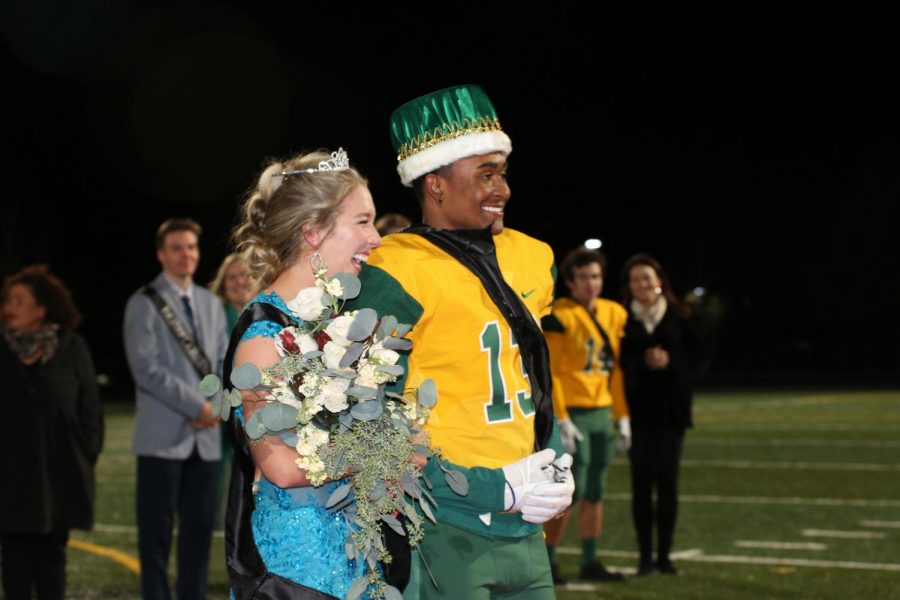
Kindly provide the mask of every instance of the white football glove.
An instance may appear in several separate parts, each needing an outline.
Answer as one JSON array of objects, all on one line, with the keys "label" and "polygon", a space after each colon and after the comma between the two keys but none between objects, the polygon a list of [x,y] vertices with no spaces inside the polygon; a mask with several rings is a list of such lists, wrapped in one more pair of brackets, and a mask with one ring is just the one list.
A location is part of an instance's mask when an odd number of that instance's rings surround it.
[{"label": "white football glove", "polygon": [[621,453],[627,453],[631,446],[632,434],[630,423],[630,417],[622,417],[617,421],[618,431],[616,439],[616,448]]},{"label": "white football glove", "polygon": [[557,421],[564,450],[567,454],[576,454],[577,443],[583,440],[584,436],[569,418],[564,418]]},{"label": "white football glove", "polygon": [[539,452],[529,455],[515,462],[502,467],[506,482],[504,497],[504,511],[519,511],[523,501],[529,492],[538,484],[553,482],[554,469],[550,466],[555,457],[555,451],[549,448]]},{"label": "white football glove", "polygon": [[522,519],[532,523],[540,524],[556,517],[565,511],[571,504],[575,486],[571,470],[573,460],[571,455],[565,454],[551,464],[554,475],[553,482],[537,484],[526,496],[521,504]]}]

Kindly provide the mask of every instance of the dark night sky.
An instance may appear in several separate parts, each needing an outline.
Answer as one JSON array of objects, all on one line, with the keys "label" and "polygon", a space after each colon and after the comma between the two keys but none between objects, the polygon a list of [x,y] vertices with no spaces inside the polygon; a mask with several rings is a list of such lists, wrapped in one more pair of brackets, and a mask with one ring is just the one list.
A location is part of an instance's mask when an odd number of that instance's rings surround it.
[{"label": "dark night sky", "polygon": [[158,272],[151,241],[157,225],[168,216],[191,215],[205,226],[199,282],[207,282],[224,253],[239,200],[266,158],[319,147],[343,146],[370,181],[378,209],[416,215],[414,200],[397,180],[386,126],[392,108],[425,92],[463,82],[480,83],[491,96],[514,146],[507,224],[550,242],[558,256],[588,237],[600,237],[611,263],[605,296],[618,296],[618,266],[635,251],[651,251],[667,266],[679,293],[704,285],[723,311],[715,324],[700,306],[715,345],[713,374],[806,372],[896,374],[900,358],[893,342],[900,337],[897,228],[900,188],[896,36],[866,28],[764,27],[728,23],[658,28],[585,15],[582,8],[557,3],[552,11],[517,15],[475,4],[466,19],[405,8],[357,10],[338,5],[263,2],[250,9],[222,3],[80,2],[76,10],[45,1],[5,3],[0,11],[0,57],[6,102],[1,274],[9,274],[27,263],[46,262],[69,284],[86,317],[83,328],[102,372],[122,373],[120,318],[127,295]]}]

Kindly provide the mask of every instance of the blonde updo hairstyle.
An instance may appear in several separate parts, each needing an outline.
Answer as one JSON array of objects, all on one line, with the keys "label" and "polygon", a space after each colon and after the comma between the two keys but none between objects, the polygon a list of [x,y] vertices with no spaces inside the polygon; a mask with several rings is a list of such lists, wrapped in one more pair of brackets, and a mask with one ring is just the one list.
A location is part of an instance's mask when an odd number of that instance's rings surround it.
[{"label": "blonde updo hairstyle", "polygon": [[298,169],[316,168],[320,162],[330,160],[331,154],[323,150],[299,155],[282,162],[271,162],[261,173],[256,188],[250,191],[243,204],[243,220],[232,233],[235,249],[247,259],[251,273],[264,290],[284,271],[296,262],[301,254],[303,241],[302,228],[307,225],[328,233],[333,229],[343,199],[358,185],[367,185],[367,180],[354,169],[295,174],[280,177],[282,172]]}]

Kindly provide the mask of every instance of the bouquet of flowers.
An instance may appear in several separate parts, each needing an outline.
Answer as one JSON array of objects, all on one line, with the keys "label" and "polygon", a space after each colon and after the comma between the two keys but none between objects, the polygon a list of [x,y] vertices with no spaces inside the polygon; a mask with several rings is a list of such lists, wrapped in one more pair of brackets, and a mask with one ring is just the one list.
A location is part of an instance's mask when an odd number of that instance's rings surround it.
[{"label": "bouquet of flowers", "polygon": [[[313,485],[348,478],[332,492],[325,506],[341,511],[351,528],[345,543],[347,559],[363,558],[367,564],[367,573],[352,584],[347,597],[353,600],[368,590],[372,597],[401,598],[400,591],[384,582],[376,563],[392,562],[381,532],[384,524],[416,546],[423,536],[421,513],[434,522],[432,507],[437,505],[428,491],[432,486],[413,460],[414,453],[426,458],[432,455],[422,428],[438,397],[434,381],[426,380],[416,388],[394,393],[385,388],[404,374],[398,350],[408,350],[412,343],[403,337],[411,328],[390,315],[379,317],[373,309],[341,312],[345,302],[359,295],[361,283],[355,275],[340,272],[328,281],[325,264],[315,267],[316,286],[303,289],[287,306],[304,324],[283,328],[274,341],[281,359],[274,366],[261,370],[251,364],[238,365],[231,373],[232,386],[212,408],[227,421],[231,408],[242,405],[241,389],[253,391],[266,406],[258,406],[244,426],[251,443],[265,435],[276,435],[298,451],[297,465]],[[468,491],[465,479],[459,471],[443,470],[453,491],[463,495]],[[199,385],[206,396],[213,396],[220,390],[220,379],[210,374]]]}]

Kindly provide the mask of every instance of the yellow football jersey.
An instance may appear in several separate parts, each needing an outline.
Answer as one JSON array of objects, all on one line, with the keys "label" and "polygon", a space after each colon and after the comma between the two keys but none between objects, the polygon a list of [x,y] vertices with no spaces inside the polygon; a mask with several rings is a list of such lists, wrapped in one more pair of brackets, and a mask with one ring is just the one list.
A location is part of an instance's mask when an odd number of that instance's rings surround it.
[{"label": "yellow football jersey", "polygon": [[[364,290],[368,306],[376,307],[380,314],[394,314],[399,320],[414,325],[408,337],[414,345],[407,362],[406,386],[416,386],[429,377],[437,383],[438,399],[426,425],[433,446],[440,449],[442,457],[461,466],[498,468],[532,453],[535,445],[534,414],[530,383],[524,371],[519,351],[508,324],[476,276],[451,256],[421,236],[410,233],[398,233],[385,237],[382,245],[369,256]],[[549,313],[553,297],[554,278],[553,255],[549,246],[517,231],[506,229],[494,237],[498,262],[504,279],[517,293],[536,320]],[[383,271],[390,277],[372,276],[372,268]]]},{"label": "yellow football jersey", "polygon": [[553,403],[557,419],[568,418],[567,408],[599,408],[612,406],[615,418],[629,416],[625,399],[623,375],[619,362],[621,343],[628,312],[618,303],[600,298],[595,301],[594,318],[606,330],[615,362],[610,372],[601,359],[601,351],[606,343],[585,307],[568,297],[557,301],[550,316],[543,320],[544,335],[549,348],[553,381]]}]

